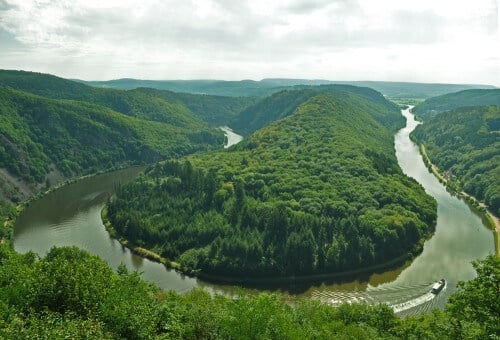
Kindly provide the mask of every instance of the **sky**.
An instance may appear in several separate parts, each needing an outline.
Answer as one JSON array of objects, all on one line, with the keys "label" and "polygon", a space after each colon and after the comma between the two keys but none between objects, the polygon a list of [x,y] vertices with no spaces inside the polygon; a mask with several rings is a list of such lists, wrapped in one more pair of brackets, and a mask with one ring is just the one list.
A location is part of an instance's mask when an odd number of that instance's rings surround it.
[{"label": "sky", "polygon": [[273,78],[294,78],[340,80],[369,80],[485,84],[500,86],[500,0],[283,0],[43,0],[0,0],[0,69],[20,69],[54,74],[62,77],[95,80],[123,78],[156,79],[224,79],[229,80]]}]

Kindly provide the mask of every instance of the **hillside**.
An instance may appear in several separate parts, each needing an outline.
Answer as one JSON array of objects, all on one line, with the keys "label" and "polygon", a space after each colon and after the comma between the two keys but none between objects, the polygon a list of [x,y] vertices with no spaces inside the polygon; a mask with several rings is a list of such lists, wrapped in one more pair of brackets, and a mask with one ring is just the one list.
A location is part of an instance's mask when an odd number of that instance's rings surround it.
[{"label": "hillside", "polygon": [[274,121],[290,115],[302,104],[311,98],[323,92],[335,93],[335,95],[348,98],[353,95],[357,95],[356,102],[358,106],[371,114],[373,118],[383,125],[395,132],[404,126],[405,120],[401,115],[398,107],[384,98],[381,94],[369,88],[363,88],[347,85],[321,85],[312,87],[296,87],[293,89],[281,91],[263,99],[254,105],[249,107],[242,111],[236,119],[231,123],[231,127],[243,134],[247,135],[269,124]]},{"label": "hillside", "polygon": [[274,94],[261,100],[255,104],[245,109],[231,122],[230,126],[241,134],[244,135],[248,135],[269,124],[276,120],[289,116],[296,110],[298,106],[317,94],[317,91],[312,90],[294,91],[289,91],[285,90]]},{"label": "hillside", "polygon": [[234,97],[210,95],[201,95],[186,93],[177,93],[169,91],[149,88],[140,88],[135,91],[146,93],[146,94],[163,99],[167,101],[183,105],[189,109],[194,115],[213,126],[227,125],[232,120],[242,111],[249,106],[255,103],[257,99],[253,97]]},{"label": "hillside", "polygon": [[347,96],[325,92],[317,94],[297,107],[293,113],[257,131],[246,140],[227,151],[199,154],[180,161],[168,161],[150,167],[143,176],[119,189],[108,205],[108,218],[119,233],[134,244],[152,249],[165,257],[179,262],[185,270],[241,278],[271,277],[345,271],[380,263],[419,249],[419,242],[433,230],[436,217],[436,204],[415,181],[402,174],[395,157],[392,133],[373,119],[362,104],[365,99],[353,93]]},{"label": "hillside", "polygon": [[255,96],[264,97],[291,87],[299,85],[306,86],[313,86],[329,84],[334,84],[351,85],[361,87],[370,87],[390,98],[419,98],[424,99],[449,93],[468,89],[483,88],[493,88],[493,86],[487,85],[465,84],[443,84],[400,82],[368,81],[344,81],[297,79],[275,78],[271,78],[258,81],[250,80],[233,81],[215,80],[150,80],[128,79],[120,79],[105,81],[88,81],[76,80],[82,83],[97,87],[121,89],[128,90],[143,87],[180,92],[225,96]]},{"label": "hillside", "polygon": [[500,216],[500,106],[485,106],[481,107],[465,107],[442,113],[419,126],[412,134],[412,138],[425,146],[429,158],[446,176],[454,182],[456,186],[479,199],[484,200],[494,213]]},{"label": "hillside", "polygon": [[451,110],[459,107],[474,106],[500,105],[500,89],[476,89],[472,90],[466,90],[427,99],[427,100],[413,108],[412,112],[424,120],[429,119],[443,112]]},{"label": "hillside", "polygon": [[357,82],[345,82],[352,85],[372,88],[382,93],[387,97],[392,98],[417,98],[424,99],[438,96],[454,92],[472,89],[491,89],[495,87],[489,85],[471,84],[451,84],[429,83],[396,82],[363,81]]},{"label": "hillside", "polygon": [[[211,129],[199,120],[191,117],[178,125],[162,122],[150,121],[128,116],[99,105],[86,102],[45,98],[0,85],[0,115],[2,119],[0,126],[0,169],[4,169],[0,178],[0,197],[16,202],[24,198],[22,194],[30,194],[42,186],[47,187],[62,179],[115,167],[133,164],[144,164],[197,151],[218,147],[223,144],[223,136],[221,132]],[[192,124],[187,123],[192,120]]]},{"label": "hillside", "polygon": [[140,88],[127,91],[107,88],[97,88],[47,74],[21,71],[0,70],[0,84],[38,95],[54,99],[68,99],[89,102],[100,105],[121,113],[143,119],[164,122],[185,127],[200,123],[200,119],[212,125],[224,125],[245,107],[253,103],[254,99],[246,97],[240,98],[189,94]]}]

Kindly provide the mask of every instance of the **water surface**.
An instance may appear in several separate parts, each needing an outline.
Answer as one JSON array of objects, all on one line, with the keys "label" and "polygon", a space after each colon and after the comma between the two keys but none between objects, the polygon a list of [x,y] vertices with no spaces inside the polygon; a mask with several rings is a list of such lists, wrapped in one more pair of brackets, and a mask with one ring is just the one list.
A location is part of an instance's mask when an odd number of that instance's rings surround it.
[{"label": "water surface", "polygon": [[[292,285],[273,288],[289,297],[299,297],[316,298],[329,303],[353,302],[388,303],[398,312],[411,314],[420,313],[436,306],[442,307],[450,294],[455,290],[457,281],[471,279],[476,275],[470,262],[494,252],[493,234],[463,201],[450,195],[434,176],[428,172],[421,158],[417,147],[409,139],[409,134],[418,124],[409,110],[403,110],[403,114],[407,119],[407,126],[398,132],[395,137],[396,156],[403,171],[423,185],[427,193],[435,197],[438,203],[438,215],[435,235],[425,242],[423,252],[412,261],[398,267],[352,278],[338,279],[318,284]],[[33,251],[43,255],[53,246],[75,245],[101,257],[115,269],[122,262],[131,270],[139,271],[143,277],[162,288],[185,292],[195,287],[203,287],[213,292],[231,293],[235,288],[227,285],[215,285],[168,270],[162,265],[134,255],[117,241],[110,238],[101,221],[100,213],[108,197],[113,193],[116,183],[125,182],[135,177],[141,169],[133,168],[85,179],[62,188],[47,195],[27,208],[16,221],[14,233],[14,248],[20,252]],[[448,283],[446,288],[436,296],[429,293],[432,283],[444,277]],[[242,137],[229,130],[225,130],[230,143],[239,142]],[[257,287],[257,290],[270,289],[272,287]]]}]

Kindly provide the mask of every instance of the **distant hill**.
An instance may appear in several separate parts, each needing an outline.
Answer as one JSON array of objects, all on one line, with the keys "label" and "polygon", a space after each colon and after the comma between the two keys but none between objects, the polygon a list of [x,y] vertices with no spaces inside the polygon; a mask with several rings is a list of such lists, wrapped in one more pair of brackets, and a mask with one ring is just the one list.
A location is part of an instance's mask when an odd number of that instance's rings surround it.
[{"label": "distant hill", "polygon": [[425,145],[428,155],[433,163],[437,165],[441,171],[461,189],[485,202],[495,214],[500,215],[500,106],[484,106],[480,107],[465,107],[442,113],[429,120],[425,124],[419,125],[412,134],[412,138]]},{"label": "distant hill", "polygon": [[395,157],[393,132],[376,121],[371,111],[380,105],[379,94],[373,100],[353,92],[299,90],[282,92],[273,96],[269,103],[277,103],[275,109],[287,115],[274,114],[270,108],[266,113],[276,119],[228,150],[201,153],[176,161],[161,162],[149,168],[145,175],[120,187],[108,205],[108,217],[118,232],[133,244],[155,250],[165,257],[180,263],[184,271],[233,277],[243,281],[249,278],[315,274],[356,269],[383,262],[418,250],[420,242],[433,230],[436,216],[435,202],[418,183],[403,174]]},{"label": "distant hill", "polygon": [[215,126],[226,125],[238,115],[243,110],[257,101],[257,97],[236,97],[209,95],[201,95],[186,93],[180,93],[164,90],[160,90],[149,88],[140,88],[135,91],[137,91],[145,93],[155,97],[161,98],[170,102],[182,104],[190,110],[195,115],[211,125]]},{"label": "distant hill", "polygon": [[359,82],[346,82],[349,84],[357,86],[370,87],[380,92],[390,98],[417,98],[424,99],[442,95],[448,93],[471,89],[493,89],[495,86],[475,84],[450,84],[428,83],[395,82],[361,81]]},{"label": "distant hill", "polygon": [[414,113],[424,120],[431,118],[442,112],[461,107],[471,106],[500,105],[500,89],[476,89],[472,90],[466,90],[427,99],[426,101],[416,106],[413,110]]},{"label": "distant hill", "polygon": [[290,89],[281,91],[263,99],[254,105],[249,107],[242,111],[239,116],[230,124],[235,130],[244,134],[249,134],[265,126],[274,121],[285,117],[293,113],[297,107],[318,94],[324,92],[330,92],[334,93],[338,96],[348,97],[354,94],[360,96],[356,98],[358,106],[362,107],[369,112],[378,122],[394,131],[404,126],[404,119],[401,115],[398,107],[394,104],[388,101],[378,92],[370,88],[364,88],[348,85],[338,85],[305,86],[295,86]]},{"label": "distant hill", "polygon": [[494,88],[493,86],[485,85],[463,84],[436,84],[401,82],[365,81],[342,81],[320,80],[294,79],[272,78],[258,81],[250,80],[233,81],[213,80],[153,80],[121,79],[105,81],[87,81],[77,80],[83,83],[98,87],[125,89],[133,89],[141,87],[146,87],[177,92],[229,96],[257,96],[262,97],[267,96],[293,86],[301,85],[312,86],[334,84],[352,85],[362,87],[369,87],[374,89],[391,98],[419,98],[423,99],[449,93],[467,89],[484,88]]},{"label": "distant hill", "polygon": [[149,120],[165,122],[176,125],[185,126],[199,123],[200,119],[212,125],[225,125],[243,109],[254,102],[254,99],[246,97],[240,98],[189,94],[140,88],[126,91],[118,89],[92,87],[81,83],[57,77],[52,75],[32,72],[0,70],[0,84],[42,96],[55,99],[69,99],[90,102],[107,107],[113,110],[127,115]]}]

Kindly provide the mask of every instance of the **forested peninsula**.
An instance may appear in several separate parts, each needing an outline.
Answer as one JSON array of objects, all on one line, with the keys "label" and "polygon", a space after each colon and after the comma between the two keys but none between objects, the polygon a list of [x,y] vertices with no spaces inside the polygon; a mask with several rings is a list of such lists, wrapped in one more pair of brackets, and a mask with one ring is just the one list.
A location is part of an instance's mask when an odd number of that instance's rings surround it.
[{"label": "forested peninsula", "polygon": [[[194,155],[183,159],[165,161],[152,166],[134,181],[119,187],[116,195],[109,200],[107,215],[114,228],[134,245],[150,249],[169,259],[179,262],[186,272],[236,277],[243,282],[245,277],[276,277],[338,272],[366,267],[419,251],[425,237],[433,231],[436,218],[436,203],[417,182],[402,173],[395,158],[393,132],[401,117],[396,107],[378,95],[377,101],[354,92],[333,89],[305,96],[303,92],[291,93],[290,98],[303,97],[304,101],[291,113],[256,132],[243,142],[227,150]],[[277,94],[280,101],[285,94]],[[395,124],[390,117],[397,117]]]}]

